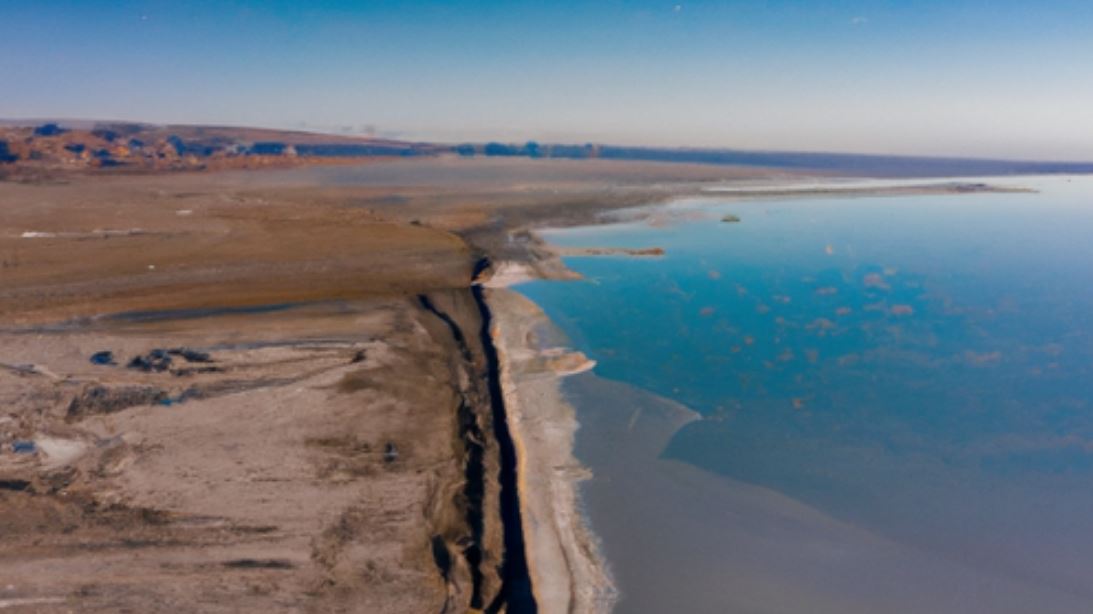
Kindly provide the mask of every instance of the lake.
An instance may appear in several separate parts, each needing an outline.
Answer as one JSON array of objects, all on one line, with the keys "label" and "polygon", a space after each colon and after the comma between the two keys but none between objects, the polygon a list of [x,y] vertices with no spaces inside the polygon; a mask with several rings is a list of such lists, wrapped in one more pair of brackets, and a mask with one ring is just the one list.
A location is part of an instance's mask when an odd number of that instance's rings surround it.
[{"label": "lake", "polygon": [[673,202],[657,220],[544,232],[546,240],[562,246],[662,247],[667,255],[657,258],[601,256],[565,259],[585,279],[574,282],[535,281],[516,288],[543,308],[571,344],[599,362],[593,374],[566,379],[564,389],[579,411],[577,454],[595,475],[582,486],[583,501],[621,592],[618,611],[803,612],[1093,612],[1093,180],[1087,177],[1001,178],[994,183],[1035,187],[1037,193],[777,198],[733,202],[713,200]]}]

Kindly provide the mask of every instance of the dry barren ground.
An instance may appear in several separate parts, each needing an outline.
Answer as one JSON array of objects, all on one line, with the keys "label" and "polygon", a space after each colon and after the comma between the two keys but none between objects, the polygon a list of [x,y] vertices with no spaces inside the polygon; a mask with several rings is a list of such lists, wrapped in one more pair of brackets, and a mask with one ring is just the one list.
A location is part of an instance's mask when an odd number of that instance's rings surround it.
[{"label": "dry barren ground", "polygon": [[[36,365],[32,373],[9,369],[0,376],[0,402],[6,410],[0,428],[4,440],[0,568],[0,600],[51,599],[83,611],[258,611],[272,608],[368,611],[442,611],[448,592],[429,548],[433,535],[458,537],[461,520],[449,510],[460,479],[459,448],[453,437],[456,406],[445,347],[403,302],[373,301],[299,310],[291,314],[235,315],[188,321],[121,323],[66,332],[4,334],[4,353]],[[159,372],[127,367],[128,360],[162,347],[184,348],[198,363],[173,353],[171,367]],[[87,357],[108,347],[117,365],[92,365]],[[37,449],[32,453],[13,454],[11,443],[30,441]]]},{"label": "dry barren ground", "polygon": [[[469,603],[469,576],[457,543],[467,533],[459,504],[463,450],[456,436],[457,400],[450,357],[457,355],[447,332],[417,306],[414,295],[466,287],[473,261],[464,242],[448,232],[385,220],[359,209],[270,199],[203,185],[200,176],[90,179],[51,185],[0,185],[0,489],[0,605],[37,611],[440,611]],[[92,364],[92,354],[111,351],[113,364]],[[177,350],[165,365],[156,350]]]},{"label": "dry barren ground", "polygon": [[501,530],[498,509],[496,444],[490,436],[482,352],[473,339],[481,323],[467,290],[477,257],[528,254],[520,229],[536,224],[586,222],[603,209],[638,205],[679,193],[681,184],[761,174],[737,169],[579,162],[421,160],[362,168],[302,169],[276,174],[248,173],[61,177],[33,184],[0,184],[0,607],[29,611],[187,612],[288,611],[459,612],[489,604],[500,589]]}]

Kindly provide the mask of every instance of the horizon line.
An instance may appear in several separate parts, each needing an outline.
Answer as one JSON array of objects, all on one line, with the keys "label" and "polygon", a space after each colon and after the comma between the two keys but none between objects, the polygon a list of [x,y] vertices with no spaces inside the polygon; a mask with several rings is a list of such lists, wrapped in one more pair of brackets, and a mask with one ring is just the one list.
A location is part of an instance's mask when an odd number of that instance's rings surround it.
[{"label": "horizon line", "polygon": [[937,153],[931,154],[866,151],[846,151],[819,149],[776,149],[723,146],[624,144],[592,140],[564,142],[533,139],[503,139],[499,138],[452,140],[409,139],[390,135],[398,132],[385,131],[372,134],[324,129],[320,127],[278,127],[256,124],[169,122],[130,119],[102,119],[65,117],[0,117],[0,127],[30,127],[52,123],[71,129],[81,130],[88,126],[111,124],[126,124],[160,128],[174,127],[265,130],[276,132],[317,135],[363,140],[397,142],[416,145],[428,145],[452,147],[496,144],[510,146],[535,144],[540,146],[593,147],[650,151],[712,153],[737,153],[742,154],[827,156],[850,158],[856,157],[878,159],[1026,164],[1039,165],[1093,165],[1093,159],[1080,159],[1001,157]]}]

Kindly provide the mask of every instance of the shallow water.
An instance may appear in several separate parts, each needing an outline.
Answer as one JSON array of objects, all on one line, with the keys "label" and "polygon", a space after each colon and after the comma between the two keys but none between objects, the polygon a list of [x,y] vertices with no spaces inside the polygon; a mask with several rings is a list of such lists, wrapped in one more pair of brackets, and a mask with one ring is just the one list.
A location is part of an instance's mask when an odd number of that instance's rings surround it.
[{"label": "shallow water", "polygon": [[[585,486],[585,499],[623,594],[620,611],[658,611],[643,594],[673,595],[680,607],[728,611],[892,611],[1093,611],[1093,230],[1093,179],[1076,177],[1017,180],[1042,191],[1036,194],[980,194],[676,203],[679,222],[660,227],[637,223],[547,233],[554,243],[576,246],[664,247],[665,258],[586,257],[566,259],[585,281],[528,283],[517,288],[542,306],[579,349],[598,361],[597,376],[631,384],[684,404],[704,417],[642,444],[626,440],[634,422],[635,396],[623,408],[594,376],[568,384],[584,425],[577,451],[597,476]],[[656,558],[666,545],[643,550],[653,523],[683,552],[669,566]],[[627,531],[618,514],[643,506],[646,522]],[[690,508],[684,514],[662,504],[664,495]],[[645,463],[642,475],[624,477],[630,462]],[[793,583],[803,601],[787,600],[787,583]],[[800,512],[791,529],[775,520]],[[725,212],[740,216],[741,223],[720,223]],[[699,476],[680,481],[677,473],[697,470]]]}]

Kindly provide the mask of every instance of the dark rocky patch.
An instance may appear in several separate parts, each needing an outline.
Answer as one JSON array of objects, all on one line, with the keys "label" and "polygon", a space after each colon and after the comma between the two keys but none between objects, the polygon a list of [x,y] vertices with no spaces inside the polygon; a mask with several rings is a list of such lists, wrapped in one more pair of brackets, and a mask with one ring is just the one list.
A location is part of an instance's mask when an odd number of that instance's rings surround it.
[{"label": "dark rocky patch", "polygon": [[190,363],[211,363],[213,358],[207,353],[184,347],[166,349],[156,348],[145,354],[134,357],[128,364],[128,368],[145,372],[162,372],[171,369],[173,362],[173,357],[179,357]]},{"label": "dark rocky patch", "polygon": [[172,358],[165,350],[159,349],[154,349],[146,354],[134,357],[127,366],[131,369],[147,372],[162,372],[169,369],[172,363]]},{"label": "dark rocky patch", "polygon": [[35,453],[37,449],[36,445],[33,441],[25,440],[19,440],[12,442],[11,447],[13,453],[20,454],[31,454]]},{"label": "dark rocky patch", "polygon": [[178,348],[167,349],[167,353],[173,355],[178,356],[184,359],[188,362],[207,363],[212,361],[210,354],[184,347],[180,347]]},{"label": "dark rocky patch", "polygon": [[112,388],[96,385],[87,388],[80,394],[73,398],[67,410],[67,416],[68,420],[77,419],[90,415],[115,413],[134,406],[156,404],[167,398],[168,394],[162,389],[146,386],[132,386]]},{"label": "dark rocky patch", "polygon": [[115,357],[112,351],[101,351],[93,354],[90,358],[90,363],[97,365],[116,365]]},{"label": "dark rocky patch", "polygon": [[30,482],[25,480],[13,479],[0,479],[0,490],[16,491],[19,492],[28,490],[30,486]]},{"label": "dark rocky patch", "polygon": [[397,446],[392,442],[387,442],[384,449],[384,454],[383,458],[386,463],[391,463],[397,460],[399,456],[399,452]]},{"label": "dark rocky patch", "polygon": [[179,377],[189,376],[199,374],[220,373],[225,372],[223,368],[215,366],[206,366],[204,367],[186,367],[173,370],[172,374]]},{"label": "dark rocky patch", "polygon": [[242,559],[237,559],[224,562],[222,566],[233,569],[292,569],[296,566],[289,561],[278,559],[255,559],[246,558]]}]

